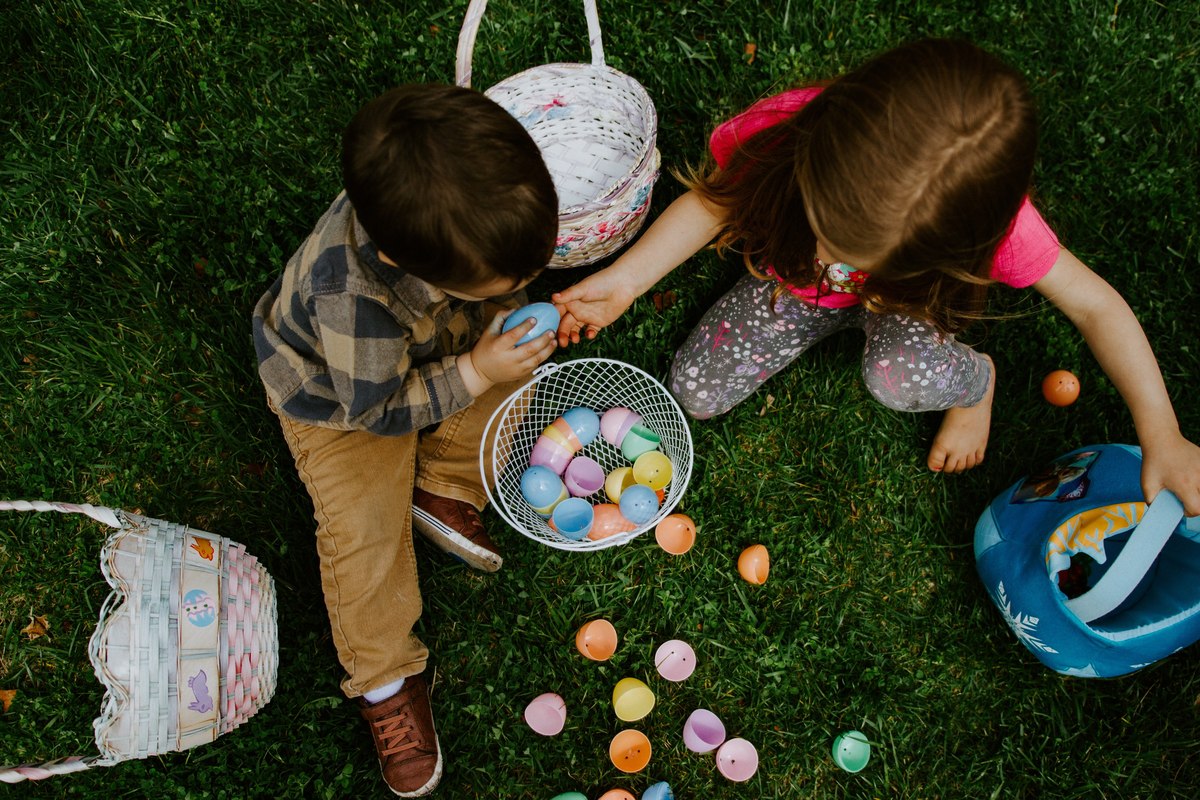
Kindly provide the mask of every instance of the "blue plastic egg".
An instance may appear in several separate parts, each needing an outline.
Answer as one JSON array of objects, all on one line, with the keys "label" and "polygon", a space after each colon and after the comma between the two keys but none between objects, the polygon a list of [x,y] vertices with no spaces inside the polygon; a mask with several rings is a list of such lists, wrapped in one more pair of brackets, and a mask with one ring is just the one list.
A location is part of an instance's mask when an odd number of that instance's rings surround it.
[{"label": "blue plastic egg", "polygon": [[522,345],[550,331],[556,331],[560,320],[560,316],[557,310],[552,304],[544,302],[538,302],[523,307],[511,312],[502,325],[502,332],[507,332],[532,317],[537,321],[534,327],[517,341],[516,346]]},{"label": "blue plastic egg", "polygon": [[553,512],[552,521],[556,530],[565,537],[578,541],[584,539],[591,530],[594,519],[593,507],[585,499],[572,497],[563,501],[556,506]]},{"label": "blue plastic egg", "polygon": [[651,520],[657,512],[659,507],[658,498],[655,492],[648,487],[640,484],[635,484],[623,490],[619,500],[620,513],[629,521],[637,525],[641,525]]},{"label": "blue plastic egg", "polygon": [[641,800],[674,800],[674,794],[667,782],[663,781],[652,785],[645,790],[641,797]]},{"label": "blue plastic egg", "polygon": [[520,481],[520,491],[525,500],[540,513],[544,510],[547,517],[555,504],[566,498],[567,492],[564,483],[554,471],[545,466],[532,466],[522,473]]},{"label": "blue plastic egg", "polygon": [[583,407],[575,407],[563,413],[562,417],[572,429],[582,446],[586,446],[592,443],[600,431],[600,418],[593,410]]}]

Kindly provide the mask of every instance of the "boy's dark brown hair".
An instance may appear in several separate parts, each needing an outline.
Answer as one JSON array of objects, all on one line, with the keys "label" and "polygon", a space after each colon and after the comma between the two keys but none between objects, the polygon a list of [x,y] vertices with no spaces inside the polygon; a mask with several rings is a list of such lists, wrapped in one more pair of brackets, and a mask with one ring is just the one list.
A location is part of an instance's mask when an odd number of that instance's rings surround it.
[{"label": "boy's dark brown hair", "polygon": [[468,291],[475,285],[499,277],[511,278],[514,284],[538,274],[552,258],[557,230],[557,199],[554,185],[535,143],[517,121],[491,99],[473,90],[448,85],[415,84],[396,87],[363,106],[345,130],[342,143],[343,184],[360,223],[383,254],[411,274],[443,288]]},{"label": "boy's dark brown hair", "polygon": [[1020,74],[970,42],[929,38],[885,52],[843,76],[826,83],[823,91],[792,117],[747,139],[724,169],[684,178],[707,201],[727,211],[727,224],[717,239],[718,248],[740,242],[750,270],[771,265],[783,279],[799,287],[821,285],[825,267],[814,258],[818,235],[854,267],[856,260],[872,274],[862,287],[862,302],[871,311],[907,313],[927,319],[946,332],[959,331],[983,314],[992,261],[1029,190],[1037,145],[1036,115],[1026,83]]}]

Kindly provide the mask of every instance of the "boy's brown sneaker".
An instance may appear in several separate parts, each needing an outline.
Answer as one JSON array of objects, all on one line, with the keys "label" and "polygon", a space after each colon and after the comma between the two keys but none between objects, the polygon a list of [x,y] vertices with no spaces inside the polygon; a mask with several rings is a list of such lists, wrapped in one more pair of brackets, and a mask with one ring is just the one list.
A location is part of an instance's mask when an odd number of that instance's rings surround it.
[{"label": "boy's brown sneaker", "polygon": [[462,501],[435,495],[418,487],[414,487],[413,500],[413,528],[440,549],[461,560],[473,568],[487,572],[496,572],[501,568],[503,561],[495,545],[487,533],[476,509],[470,504]]},{"label": "boy's brown sneaker", "polygon": [[360,713],[370,726],[385,783],[398,796],[407,798],[424,796],[436,788],[442,773],[442,757],[432,717],[429,686],[423,674],[407,677],[400,691],[391,697],[373,705],[360,700]]}]

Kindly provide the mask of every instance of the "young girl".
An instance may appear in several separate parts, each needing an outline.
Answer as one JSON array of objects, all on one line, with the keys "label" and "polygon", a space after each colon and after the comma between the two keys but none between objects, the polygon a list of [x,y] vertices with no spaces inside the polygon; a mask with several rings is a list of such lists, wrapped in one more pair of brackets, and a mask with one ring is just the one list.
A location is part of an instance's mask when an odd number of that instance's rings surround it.
[{"label": "young girl", "polygon": [[816,342],[838,330],[859,326],[868,336],[861,367],[866,385],[878,400],[893,409],[946,412],[928,458],[929,469],[955,474],[982,461],[988,436],[995,375],[993,359],[955,340],[955,334],[984,314],[986,289],[993,282],[1036,289],[1072,319],[1131,410],[1144,454],[1142,484],[1148,499],[1165,486],[1179,495],[1190,515],[1200,514],[1200,449],[1181,435],[1158,366],[1141,327],[1120,294],[1060,245],[1028,198],[1038,136],[1033,104],[1023,77],[994,57],[965,41],[925,40],[899,47],[830,82],[769,97],[716,129],[709,143],[716,168],[687,178],[689,190],[671,205],[628,252],[607,268],[552,296],[563,313],[559,343],[593,337],[666,274],[714,239],[719,250],[738,244],[749,272],[711,308],[675,355],[670,387],[690,415],[702,419],[728,411]]}]

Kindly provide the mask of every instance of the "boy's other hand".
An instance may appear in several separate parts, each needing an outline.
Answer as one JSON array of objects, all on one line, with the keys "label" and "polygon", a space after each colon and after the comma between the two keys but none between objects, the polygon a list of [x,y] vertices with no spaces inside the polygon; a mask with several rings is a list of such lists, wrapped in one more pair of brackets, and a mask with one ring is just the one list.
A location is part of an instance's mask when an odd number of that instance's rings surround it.
[{"label": "boy's other hand", "polygon": [[[460,356],[460,368],[470,391],[477,396],[495,384],[508,382],[529,376],[536,367],[548,358],[555,348],[555,337],[553,330],[517,347],[517,342],[537,324],[537,320],[532,318],[503,333],[500,328],[508,314],[502,313],[495,316],[470,353]],[[472,371],[487,384],[477,392],[468,376]]]}]

